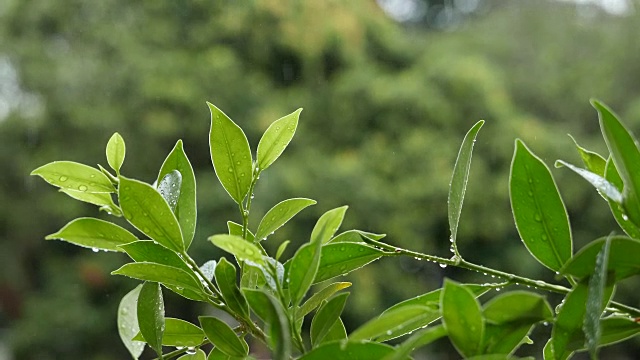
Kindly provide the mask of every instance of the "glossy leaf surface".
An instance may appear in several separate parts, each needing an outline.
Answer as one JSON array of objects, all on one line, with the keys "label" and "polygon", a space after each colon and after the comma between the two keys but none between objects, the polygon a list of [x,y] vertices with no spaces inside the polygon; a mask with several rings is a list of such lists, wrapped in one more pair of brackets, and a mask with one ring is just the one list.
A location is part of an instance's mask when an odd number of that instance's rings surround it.
[{"label": "glossy leaf surface", "polygon": [[[412,306],[416,305],[430,307],[440,307],[440,302],[442,289],[437,289],[430,292],[405,300],[394,305],[384,311],[385,312],[391,311],[403,307],[408,306]],[[460,284],[468,289],[477,297],[485,293],[492,288],[476,284]]]},{"label": "glossy leaf surface", "polygon": [[363,242],[363,239],[369,239],[378,241],[384,238],[387,234],[376,234],[363,231],[359,230],[348,230],[332,238],[329,242]]},{"label": "glossy leaf surface", "polygon": [[235,312],[247,318],[249,317],[249,309],[248,304],[244,296],[240,291],[237,285],[236,268],[223,257],[218,263],[215,269],[215,276],[218,287],[227,305]]},{"label": "glossy leaf surface", "polygon": [[233,235],[220,234],[209,237],[208,240],[212,242],[216,246],[227,252],[232,254],[241,260],[250,261],[256,264],[262,265],[263,262],[261,250],[255,245],[246,240],[241,237]]},{"label": "glossy leaf surface", "polygon": [[[615,282],[640,273],[640,259],[638,255],[640,252],[640,241],[620,236],[612,236],[609,253],[608,270],[611,274],[610,281]],[[591,242],[584,247],[561,269],[561,273],[565,275],[571,275],[579,278],[583,278],[594,273],[596,266],[596,258],[607,238],[601,238]]]},{"label": "glossy leaf surface", "polygon": [[380,258],[385,253],[382,251],[367,245],[356,243],[331,243],[322,247],[319,267],[315,278],[314,283],[320,282],[337,276],[346,274]]},{"label": "glossy leaf surface", "polygon": [[299,109],[294,112],[279,119],[272,123],[267,129],[263,135],[258,145],[257,152],[257,164],[261,171],[268,167],[281,155],[292,139],[295,133],[297,126],[299,117],[302,109]]},{"label": "glossy leaf surface", "polygon": [[116,191],[110,180],[101,171],[86,165],[69,161],[56,161],[42,166],[32,171],[30,175],[38,175],[51,185],[70,190],[85,192],[101,192],[110,193]]},{"label": "glossy leaf surface", "polygon": [[350,293],[341,293],[323,304],[318,310],[312,320],[310,331],[311,343],[315,347],[323,343],[326,336],[338,320],[344,308],[347,299]]},{"label": "glossy leaf surface", "polygon": [[540,263],[557,272],[571,256],[572,250],[572,240],[567,213],[564,205],[552,176],[547,166],[526,147],[521,141],[517,140],[511,167],[510,184],[510,195],[512,209],[517,229],[523,242],[529,251]]},{"label": "glossy leaf surface", "polygon": [[596,100],[592,100],[592,104],[598,112],[601,130],[606,143],[619,174],[624,183],[623,195],[624,199],[624,207],[628,217],[636,226],[640,226],[640,152],[637,146],[636,141],[630,131],[624,126],[610,109]]},{"label": "glossy leaf surface", "polygon": [[594,271],[589,280],[588,295],[586,305],[586,312],[583,323],[583,329],[586,339],[586,345],[592,358],[597,360],[598,347],[601,335],[601,326],[600,322],[604,306],[605,296],[604,292],[607,281],[607,273],[610,248],[610,238],[608,238],[603,245],[596,258],[596,262]]},{"label": "glossy leaf surface", "polygon": [[605,169],[606,161],[602,156],[596,153],[586,149],[579,145],[575,139],[570,135],[569,135],[576,147],[579,153],[584,164],[589,171],[598,175],[604,177],[605,173]]},{"label": "glossy leaf surface", "polygon": [[316,204],[315,200],[303,198],[295,198],[291,199],[285,200],[277,204],[266,213],[259,225],[255,235],[257,238],[262,240],[278,229],[286,223],[298,213],[308,206]]},{"label": "glossy leaf surface", "polygon": [[340,226],[344,218],[348,206],[344,206],[333,209],[326,212],[319,218],[312,231],[311,238],[312,243],[318,241],[323,244],[329,241],[333,236]]},{"label": "glossy leaf surface", "polygon": [[471,163],[473,148],[477,134],[485,122],[481,120],[474,125],[467,133],[464,138],[458,154],[449,188],[448,201],[448,218],[452,241],[455,243],[457,236],[457,231],[467,184]]},{"label": "glossy leaf surface", "polygon": [[[228,221],[227,224],[229,235],[233,235],[241,237],[243,236],[243,226],[232,221]],[[255,236],[252,232],[248,230],[247,233],[247,240],[251,242],[255,242]]]},{"label": "glossy leaf surface", "polygon": [[57,232],[53,234],[46,236],[46,240],[59,239],[72,243],[79,246],[109,251],[122,251],[118,246],[138,240],[135,236],[125,229],[112,223],[103,220],[92,218],[79,218],[70,222]]},{"label": "glossy leaf surface", "polygon": [[200,349],[196,349],[193,354],[188,353],[179,357],[178,360],[206,360],[206,355],[204,351]]},{"label": "glossy leaf surface", "polygon": [[145,282],[140,291],[137,304],[137,313],[140,332],[145,340],[151,348],[155,350],[157,354],[162,354],[162,339],[165,328],[164,315],[164,303],[160,286],[157,282]]},{"label": "glossy leaf surface", "polygon": [[320,264],[321,250],[321,243],[318,241],[314,243],[307,243],[300,247],[291,260],[288,273],[288,284],[291,301],[294,307],[298,305],[314,282]]},{"label": "glossy leaf surface", "polygon": [[225,114],[211,103],[207,103],[211,112],[210,145],[211,158],[214,166],[215,172],[220,182],[231,197],[236,203],[240,203],[248,193],[252,178],[253,171],[252,166],[252,157],[248,141],[242,129],[237,125]]},{"label": "glossy leaf surface", "polygon": [[200,316],[199,318],[202,329],[207,337],[216,348],[230,356],[243,356],[248,354],[248,346],[244,340],[244,339],[238,337],[233,329],[223,321],[215,317],[209,316]]},{"label": "glossy leaf surface", "polygon": [[126,219],[134,226],[143,233],[164,246],[176,252],[182,252],[184,248],[181,230],[177,220],[164,198],[151,186],[145,183],[120,176],[119,194],[120,204]]},{"label": "glossy leaf surface", "polygon": [[158,175],[158,182],[172,171],[177,170],[181,175],[181,182],[179,194],[175,208],[175,214],[180,225],[185,245],[185,249],[189,247],[193,239],[195,232],[197,215],[196,192],[196,184],[195,175],[191,164],[184,150],[182,141],[180,139],[165,160]]},{"label": "glossy leaf surface", "polygon": [[349,341],[345,343],[335,342],[326,343],[320,346],[303,355],[299,360],[325,360],[329,359],[334,360],[375,360],[382,359],[386,356],[393,353],[393,348],[387,345],[373,342],[351,342]]},{"label": "glossy leaf surface", "polygon": [[253,311],[258,317],[264,321],[268,338],[268,342],[272,351],[272,358],[277,359],[288,359],[291,355],[291,337],[289,327],[289,322],[285,313],[276,299],[260,290],[243,289],[245,295]]},{"label": "glossy leaf surface", "polygon": [[564,166],[570,169],[582,177],[590,183],[603,195],[607,198],[617,203],[622,203],[622,193],[612,184],[604,178],[604,177],[584,169],[580,168],[568,163],[561,160],[557,160],[556,163],[556,167]]},{"label": "glossy leaf surface", "polygon": [[116,132],[112,136],[109,140],[106,147],[106,155],[107,161],[110,167],[116,171],[116,175],[120,173],[120,169],[124,161],[126,153],[126,146],[124,140],[120,134]]},{"label": "glossy leaf surface", "polygon": [[146,262],[126,264],[111,273],[117,275],[122,275],[141,280],[162,283],[168,285],[179,287],[193,291],[197,293],[202,293],[202,284],[195,279],[185,271],[175,267],[156,263]]},{"label": "glossy leaf surface", "polygon": [[[165,346],[188,347],[193,347],[201,345],[205,337],[203,331],[197,326],[189,322],[180,319],[172,318],[165,318],[165,328],[163,336],[162,343]],[[134,339],[144,341],[142,336],[139,332]]]},{"label": "glossy leaf surface", "polygon": [[312,311],[319,306],[325,300],[329,298],[338,291],[349,287],[352,284],[349,282],[338,282],[327,285],[319,291],[315,293],[306,301],[302,304],[297,312],[298,319],[303,317]]},{"label": "glossy leaf surface", "polygon": [[429,344],[447,335],[446,329],[441,324],[436,326],[430,327],[416,332],[410,336],[410,337],[395,348],[394,352],[384,357],[383,360],[399,360],[406,359],[415,349]]},{"label": "glossy leaf surface", "polygon": [[446,279],[441,296],[441,307],[443,324],[448,334],[450,340],[454,346],[462,356],[467,357],[477,355],[481,352],[481,347],[485,326],[484,319],[481,312],[480,307],[472,292],[467,289],[463,286]]},{"label": "glossy leaf surface", "polygon": [[122,216],[122,213],[119,207],[113,201],[111,193],[92,193],[73,190],[65,189],[60,189],[59,191],[77,200],[95,205],[100,206],[100,210],[105,211],[110,214],[116,216]]},{"label": "glossy leaf surface", "polygon": [[118,330],[121,340],[134,359],[138,359],[144,350],[145,342],[137,341],[133,340],[133,337],[138,333],[140,329],[138,324],[137,309],[138,296],[142,287],[142,283],[124,296],[121,301],[118,308],[118,314],[117,318]]},{"label": "glossy leaf surface", "polygon": [[176,213],[176,209],[178,200],[180,196],[180,189],[182,181],[182,176],[179,171],[174,170],[164,175],[158,182],[157,187],[158,191],[168,204],[174,214]]},{"label": "glossy leaf surface", "polygon": [[[350,340],[366,340],[375,339],[378,341],[382,341],[404,335],[411,332],[420,327],[424,326],[424,322],[428,321],[430,322],[435,320],[441,316],[439,308],[416,305],[406,306],[382,313],[381,315],[365,323],[349,335]],[[378,339],[381,336],[384,340]],[[419,326],[415,326],[416,322]]]},{"label": "glossy leaf surface", "polygon": [[[635,239],[640,239],[640,228],[631,221],[625,213],[623,206],[621,204],[608,200],[610,209],[616,221],[627,235]],[[605,178],[619,190],[623,189],[624,186],[623,181],[620,177],[614,164],[610,156],[606,163],[605,174]]]},{"label": "glossy leaf surface", "polygon": [[[623,317],[612,316],[600,320],[601,329],[600,346],[604,346],[614,344],[628,339],[639,334],[640,332],[640,322],[634,320],[627,317]],[[581,350],[585,349],[585,342],[584,335],[580,332],[567,346],[567,350]]]}]

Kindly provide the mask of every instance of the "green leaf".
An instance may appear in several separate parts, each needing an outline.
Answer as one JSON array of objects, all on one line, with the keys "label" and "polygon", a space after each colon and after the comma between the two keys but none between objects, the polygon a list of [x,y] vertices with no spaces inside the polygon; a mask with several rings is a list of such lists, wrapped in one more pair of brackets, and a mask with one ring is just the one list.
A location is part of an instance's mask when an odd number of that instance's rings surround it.
[{"label": "green leaf", "polygon": [[179,195],[175,209],[175,213],[181,229],[185,245],[185,249],[188,249],[193,239],[195,232],[197,215],[196,194],[196,182],[194,172],[191,164],[183,148],[183,144],[180,139],[174,147],[165,160],[158,175],[158,181],[171,172],[177,170],[181,174],[182,178]]},{"label": "green leaf", "polygon": [[448,213],[449,225],[451,233],[451,240],[455,245],[457,237],[457,231],[467,184],[471,163],[473,148],[477,134],[485,122],[481,119],[468,131],[464,138],[458,154],[449,188],[448,201]]},{"label": "green leaf", "polygon": [[319,291],[315,293],[303,304],[300,307],[296,313],[298,319],[302,318],[316,308],[325,300],[329,298],[338,291],[347,288],[351,286],[351,282],[337,282],[328,285]]},{"label": "green leaf", "polygon": [[607,280],[607,273],[610,250],[610,238],[607,238],[596,258],[595,270],[589,281],[588,295],[586,305],[586,312],[583,323],[583,329],[586,339],[586,344],[592,359],[597,359],[597,354],[601,333],[601,325],[600,323],[605,300],[604,296],[604,292]]},{"label": "green leaf", "polygon": [[256,237],[261,240],[265,240],[268,236],[286,223],[298,213],[305,208],[316,203],[314,200],[303,198],[295,198],[282,201],[269,210],[265,215],[261,221],[256,232]]},{"label": "green leaf", "polygon": [[56,161],[42,166],[32,171],[30,175],[38,175],[51,185],[70,190],[85,192],[89,192],[110,193],[115,191],[113,184],[101,171],[83,164],[69,161]]},{"label": "green leaf", "polygon": [[399,360],[406,359],[415,349],[429,344],[434,341],[447,335],[446,329],[442,325],[438,325],[417,332],[412,335],[405,341],[395,348],[395,351],[382,359],[385,360]]},{"label": "green leaf", "polygon": [[249,318],[249,309],[248,304],[244,296],[240,291],[237,285],[236,268],[222,256],[215,269],[215,275],[217,284],[226,304],[235,312],[239,314],[245,318]]},{"label": "green leaf", "polygon": [[165,318],[165,328],[162,340],[162,344],[165,346],[188,347],[193,347],[201,345],[205,336],[202,330],[197,326],[181,319],[171,318]]},{"label": "green leaf", "polygon": [[280,156],[292,139],[294,135],[302,109],[298,109],[298,110],[277,120],[270,125],[265,132],[260,141],[257,150],[257,165],[261,171],[267,168]]},{"label": "green leaf", "polygon": [[288,275],[288,285],[291,301],[293,306],[297,306],[303,298],[313,283],[319,268],[321,253],[321,244],[319,241],[315,243],[307,243],[300,247],[291,260]]},{"label": "green leaf", "polygon": [[463,286],[447,279],[446,278],[441,297],[441,307],[443,324],[453,345],[462,356],[468,357],[480,354],[485,325],[480,306],[476,300],[472,292],[467,289]]},{"label": "green leaf", "polygon": [[278,262],[284,252],[288,246],[290,242],[290,240],[286,240],[280,244],[276,252],[275,259]]},{"label": "green leaf", "polygon": [[313,228],[311,236],[311,243],[318,241],[323,244],[328,242],[333,236],[340,226],[343,220],[345,213],[349,206],[343,206],[328,211],[321,216]]},{"label": "green leaf", "polygon": [[318,310],[312,320],[310,331],[311,342],[314,348],[325,342],[324,339],[334,325],[338,320],[344,308],[349,293],[341,293],[323,304]]},{"label": "green leaf", "polygon": [[367,245],[356,243],[331,243],[322,247],[319,267],[314,282],[315,283],[330,279],[334,277],[346,274],[380,258],[385,252]]},{"label": "green leaf", "polygon": [[[640,323],[633,319],[627,317],[615,316],[611,316],[600,320],[601,330],[601,335],[599,345],[601,347],[614,344],[628,339],[640,333]],[[567,350],[581,350],[585,349],[585,343],[584,334],[581,333],[573,339],[567,346]]]},{"label": "green leaf", "polygon": [[161,289],[159,284],[154,282],[145,282],[142,286],[138,299],[137,306],[137,313],[140,332],[145,340],[149,345],[162,358],[162,340],[165,327],[164,316],[164,304]]},{"label": "green leaf", "polygon": [[[155,242],[150,240],[143,240],[134,242],[119,246],[123,250],[136,262],[143,262],[156,263],[173,267],[180,269],[188,274],[197,281],[199,281],[197,276],[193,270],[187,265],[181,257],[174,252]],[[206,296],[200,291],[194,291],[190,289],[166,284],[164,284],[167,288],[188,299],[199,301],[207,301]]]},{"label": "green leaf", "polygon": [[162,264],[147,262],[127,263],[110,274],[121,275],[141,280],[161,283],[168,286],[173,286],[190,290],[199,294],[203,293],[202,284],[186,272],[178,268]]},{"label": "green leaf", "polygon": [[228,355],[221,351],[217,348],[213,348],[210,352],[207,358],[207,360],[255,360],[253,357],[247,356],[236,357]]},{"label": "green leaf", "polygon": [[334,341],[341,341],[347,339],[347,335],[345,327],[343,322],[339,316],[338,318],[331,327],[327,333],[322,340],[322,344],[323,343]]},{"label": "green leaf", "polygon": [[521,140],[516,140],[516,146],[511,167],[510,182],[510,192],[511,204],[517,229],[523,242],[529,251],[540,263],[557,272],[572,255],[572,240],[568,217],[565,207],[552,176],[547,166],[524,145]]},{"label": "green leaf", "polygon": [[584,164],[589,171],[598,175],[604,178],[605,172],[605,168],[606,162],[604,158],[600,155],[594,152],[588,150],[580,146],[577,142],[573,137],[574,136],[569,135],[576,147],[579,153]]},{"label": "green leaf", "polygon": [[640,152],[637,146],[635,139],[629,130],[623,125],[612,111],[603,104],[593,99],[592,104],[598,112],[601,130],[616,167],[624,183],[623,196],[623,204],[626,214],[629,218],[636,226],[640,226]]},{"label": "green leaf", "polygon": [[[579,338],[583,338],[584,334],[581,330],[586,312],[586,304],[588,296],[588,287],[586,279],[575,285],[571,292],[566,296],[558,313],[551,334],[552,348],[555,359],[565,359],[569,357],[573,351],[569,344]],[[608,301],[613,291],[613,286],[609,285],[604,290],[604,298]]]},{"label": "green leaf", "polygon": [[118,316],[117,318],[118,330],[121,340],[134,359],[138,359],[144,350],[145,342],[136,341],[132,339],[140,330],[138,323],[137,308],[137,304],[139,295],[142,285],[138,285],[138,286],[125,295],[120,302],[118,309]]},{"label": "green leaf", "polygon": [[126,148],[124,140],[120,134],[116,132],[112,136],[109,140],[106,147],[106,155],[107,161],[110,167],[119,175],[121,167],[124,161],[126,153]]},{"label": "green leaf", "polygon": [[248,354],[248,346],[244,340],[244,339],[239,338],[233,329],[223,321],[211,316],[200,316],[199,318],[202,329],[207,337],[216,348],[228,355],[233,356],[243,356]]},{"label": "green leaf", "polygon": [[206,360],[206,355],[204,351],[200,349],[196,349],[194,353],[190,354],[190,353],[185,354],[178,358],[178,360]]},{"label": "green leaf", "polygon": [[376,234],[363,231],[359,230],[348,230],[332,238],[329,242],[363,242],[364,238],[373,240],[378,241],[384,238],[387,234]]},{"label": "green leaf", "polygon": [[93,248],[96,252],[98,249],[108,251],[121,251],[119,245],[139,240],[133,234],[121,227],[112,223],[98,219],[92,218],[79,218],[70,222],[57,232],[46,236],[46,240],[57,239],[66,241],[79,246]]},{"label": "green leaf", "polygon": [[[626,234],[635,239],[640,239],[640,228],[630,221],[623,208],[622,205],[611,200],[608,200],[610,209],[615,219]],[[623,182],[619,175],[611,157],[609,157],[606,164],[605,171],[605,178],[619,190],[623,188],[624,186]]]},{"label": "green leaf", "polygon": [[279,302],[272,296],[260,290],[242,289],[245,295],[253,312],[264,321],[265,327],[265,331],[268,336],[267,342],[272,350],[272,359],[288,359],[291,355],[291,339],[289,322],[287,317]]},{"label": "green leaf", "polygon": [[152,239],[166,247],[176,252],[181,253],[185,249],[179,224],[175,216],[167,203],[159,193],[151,186],[142,182],[120,176],[119,196],[120,204],[126,219],[134,226]]},{"label": "green leaf", "polygon": [[118,216],[122,216],[122,213],[120,209],[114,202],[110,193],[92,193],[66,189],[60,189],[59,191],[66,194],[71,197],[77,200],[95,205],[100,206],[100,210],[105,211],[111,215]]},{"label": "green leaf", "polygon": [[326,343],[304,354],[299,360],[325,360],[329,359],[334,360],[377,360],[382,359],[394,352],[393,348],[387,345],[373,342],[348,342],[332,342]]},{"label": "green leaf", "polygon": [[601,194],[607,198],[617,203],[622,203],[622,195],[615,185],[612,184],[603,177],[599,175],[584,169],[582,169],[561,160],[557,160],[555,165],[556,167],[565,166],[573,171],[582,177],[594,186],[599,192]]},{"label": "green leaf", "polygon": [[[229,235],[233,235],[241,237],[243,236],[243,226],[232,221],[228,221],[227,223],[229,234]],[[255,241],[255,236],[249,229],[247,232],[247,240],[250,242],[254,243]]]},{"label": "green leaf", "polygon": [[553,321],[553,313],[551,308],[544,297],[534,293],[522,291],[513,291],[498,296],[494,298],[485,305],[483,313],[486,322],[484,338],[483,342],[484,346],[484,353],[491,354],[512,354],[522,343],[534,324],[541,321]]},{"label": "green leaf", "polygon": [[264,265],[261,250],[255,245],[246,240],[241,237],[233,235],[219,234],[221,235],[215,235],[208,238],[214,245],[227,252],[232,254],[242,261],[250,261],[259,265]]},{"label": "green leaf", "polygon": [[438,308],[415,305],[412,306],[406,306],[382,313],[379,317],[373,319],[367,322],[350,334],[349,338],[353,341],[367,340],[385,336],[385,339],[395,338],[410,333],[421,326],[414,326],[415,322],[423,323],[425,318],[434,320],[440,317],[440,311]]},{"label": "green leaf", "polygon": [[[616,283],[624,279],[634,275],[640,274],[640,258],[636,255],[640,253],[640,240],[636,240],[621,236],[611,236],[610,241],[609,260],[607,269],[611,275],[611,282]],[[578,278],[584,278],[593,274],[596,266],[596,259],[607,239],[604,237],[591,242],[580,250],[560,271],[561,274],[574,276]]]},{"label": "green leaf", "polygon": [[[424,327],[441,318],[440,306],[441,288],[430,292],[401,302],[383,311],[380,317],[385,316],[389,313],[394,313],[400,309],[417,306],[429,309],[429,311],[425,311],[420,314],[396,329],[392,329],[384,334],[377,337],[376,341],[385,341],[399,337],[413,331]],[[471,284],[462,284],[467,288],[473,292],[476,297],[486,293],[490,288],[479,285]]]},{"label": "green leaf", "polygon": [[176,213],[176,209],[178,200],[180,196],[180,191],[182,180],[182,176],[180,172],[176,170],[173,170],[165,175],[157,184],[157,190],[168,204],[172,212]]},{"label": "green leaf", "polygon": [[248,141],[242,129],[237,125],[224,113],[212,104],[207,102],[211,112],[210,145],[210,149],[211,157],[216,174],[221,184],[231,197],[237,203],[241,203],[248,193],[252,179],[252,156]]}]

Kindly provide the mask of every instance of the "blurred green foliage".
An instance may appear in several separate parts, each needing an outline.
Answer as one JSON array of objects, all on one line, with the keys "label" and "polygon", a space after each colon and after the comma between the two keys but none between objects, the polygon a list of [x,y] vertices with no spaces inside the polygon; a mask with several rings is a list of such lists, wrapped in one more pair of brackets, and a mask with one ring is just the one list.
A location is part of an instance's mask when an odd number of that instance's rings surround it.
[{"label": "blurred green foliage", "polygon": [[[1,81],[9,81],[8,72],[16,71],[19,88],[10,94],[11,110],[0,122],[0,240],[3,246],[0,255],[0,323],[17,359],[120,359],[127,355],[118,341],[114,314],[119,300],[135,283],[106,275],[125,261],[113,253],[87,257],[87,251],[62,243],[48,244],[42,239],[76,216],[95,213],[95,209],[68,199],[27,175],[34,168],[57,158],[106,165],[102,149],[115,130],[127,140],[129,153],[122,171],[151,181],[177,138],[182,138],[197,175],[199,223],[193,248],[199,262],[212,257],[215,250],[204,241],[208,235],[225,231],[225,221],[236,209],[215,181],[205,137],[210,122],[206,101],[213,101],[244,128],[253,147],[271,121],[300,107],[304,108],[295,140],[276,166],[263,176],[253,210],[260,215],[282,198],[301,196],[322,200],[278,233],[280,237],[302,244],[320,213],[339,205],[351,206],[344,226],[388,234],[389,241],[411,249],[443,255],[448,254],[447,191],[457,149],[465,131],[480,118],[488,120],[478,141],[458,237],[460,250],[468,260],[542,279],[547,274],[529,258],[517,237],[509,206],[507,182],[514,137],[525,139],[549,165],[559,153],[574,152],[569,132],[586,148],[604,149],[588,98],[598,97],[614,108],[634,130],[640,118],[640,48],[637,44],[640,22],[637,15],[613,16],[594,8],[585,13],[580,6],[548,1],[525,1],[495,4],[476,16],[469,17],[454,31],[437,32],[394,22],[372,1],[160,1],[87,1],[5,0],[0,6]],[[345,322],[350,330],[390,304],[437,287],[449,269],[412,261],[382,261],[353,275],[354,289]],[[616,229],[597,193],[568,171],[553,170],[567,204],[577,245],[607,234],[595,229]],[[177,303],[184,319],[198,312],[176,298],[166,299]],[[630,285],[623,297],[639,301]],[[481,274],[466,274],[469,280],[482,279]],[[442,356],[453,349],[442,343]]]}]

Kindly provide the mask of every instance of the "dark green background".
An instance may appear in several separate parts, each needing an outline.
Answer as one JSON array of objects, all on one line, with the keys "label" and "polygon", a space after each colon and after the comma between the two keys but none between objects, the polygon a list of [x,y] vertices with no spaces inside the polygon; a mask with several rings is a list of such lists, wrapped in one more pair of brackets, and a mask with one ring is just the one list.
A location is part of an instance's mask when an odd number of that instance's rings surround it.
[{"label": "dark green background", "polygon": [[[521,138],[550,166],[559,157],[578,164],[579,158],[566,134],[571,132],[582,145],[601,152],[605,149],[589,99],[596,96],[613,108],[634,131],[640,128],[640,16],[634,12],[615,16],[596,6],[550,1],[480,1],[476,10],[465,14],[453,5],[465,2],[429,2],[423,17],[396,23],[373,0],[331,1],[268,0],[260,1],[96,1],[5,0],[0,5],[0,111],[0,189],[0,341],[16,359],[123,359],[128,356],[117,335],[115,319],[117,303],[136,282],[108,274],[127,260],[124,255],[91,252],[60,242],[45,242],[43,238],[78,216],[107,216],[58,192],[28,172],[45,163],[60,159],[106,165],[103,146],[115,130],[125,138],[128,151],[123,174],[151,182],[177,139],[182,138],[197,175],[199,223],[191,252],[198,263],[223,255],[204,240],[211,234],[224,232],[227,219],[240,220],[235,207],[215,178],[208,149],[209,113],[205,101],[214,103],[245,129],[253,149],[270,122],[303,106],[297,136],[282,157],[260,178],[253,207],[252,227],[273,204],[290,197],[308,197],[320,201],[268,240],[272,252],[286,238],[298,246],[307,240],[316,218],[326,210],[343,205],[350,205],[343,227],[388,234],[389,243],[448,257],[447,190],[458,147],[466,131],[480,118],[488,121],[478,136],[458,239],[462,255],[469,260],[532,277],[553,281],[553,275],[529,256],[517,236],[508,201],[508,172],[515,137]],[[344,319],[350,331],[394,302],[438,288],[446,275],[461,281],[489,281],[480,275],[406,259],[384,259],[346,278],[354,283]],[[617,228],[605,203],[589,185],[565,169],[552,169],[570,213],[576,248]],[[194,321],[203,309],[166,292],[167,315]],[[632,358],[640,348],[637,339],[601,352],[603,358]],[[425,349],[431,359],[458,358],[445,339]],[[622,285],[618,297],[638,307],[637,282]],[[519,354],[541,353],[542,339],[532,346],[526,345]],[[541,328],[533,336],[545,336],[550,329]]]}]

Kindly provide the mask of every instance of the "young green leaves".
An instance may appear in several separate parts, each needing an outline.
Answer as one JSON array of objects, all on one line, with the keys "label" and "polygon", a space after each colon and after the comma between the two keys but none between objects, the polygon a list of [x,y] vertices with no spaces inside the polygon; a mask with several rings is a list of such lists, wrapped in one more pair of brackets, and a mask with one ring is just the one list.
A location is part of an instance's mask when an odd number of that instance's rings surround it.
[{"label": "young green leaves", "polygon": [[109,165],[116,173],[118,176],[120,173],[120,169],[124,161],[126,153],[126,148],[124,140],[120,134],[116,132],[112,136],[109,140],[106,147],[106,155],[107,161]]},{"label": "young green leaves", "polygon": [[40,167],[32,171],[30,175],[38,175],[50,184],[65,190],[96,193],[110,193],[116,191],[110,179],[105,175],[101,171],[83,164],[69,161],[55,161]]},{"label": "young green leaves", "polygon": [[529,252],[541,263],[552,270],[557,271],[568,261],[572,253],[572,240],[568,217],[565,207],[552,176],[546,165],[526,147],[522,141],[516,140],[510,175],[510,196],[513,214],[518,232]]},{"label": "young green leaves", "polygon": [[293,137],[297,126],[299,117],[302,109],[299,109],[294,112],[277,120],[268,127],[260,141],[257,150],[257,166],[260,171],[264,170],[272,164],[282,153]]},{"label": "young green leaves", "polygon": [[159,283],[149,282],[145,282],[140,291],[137,303],[137,312],[139,328],[143,338],[159,356],[162,360],[162,340],[165,328],[164,309],[164,304],[161,289]]}]

